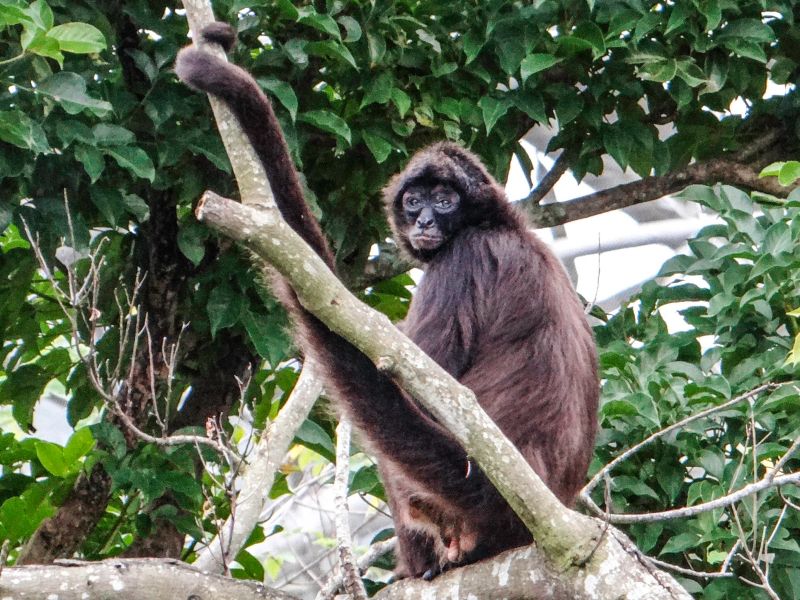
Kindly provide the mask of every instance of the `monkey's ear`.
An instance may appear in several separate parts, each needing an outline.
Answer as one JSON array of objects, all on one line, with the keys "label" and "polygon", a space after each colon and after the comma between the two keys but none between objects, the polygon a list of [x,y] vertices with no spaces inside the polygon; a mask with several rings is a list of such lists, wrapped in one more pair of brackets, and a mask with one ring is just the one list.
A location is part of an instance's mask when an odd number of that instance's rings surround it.
[{"label": "monkey's ear", "polygon": [[229,24],[225,22],[214,22],[205,27],[201,32],[201,36],[205,41],[218,44],[222,46],[226,53],[232,49],[236,41],[236,33],[233,27]]}]

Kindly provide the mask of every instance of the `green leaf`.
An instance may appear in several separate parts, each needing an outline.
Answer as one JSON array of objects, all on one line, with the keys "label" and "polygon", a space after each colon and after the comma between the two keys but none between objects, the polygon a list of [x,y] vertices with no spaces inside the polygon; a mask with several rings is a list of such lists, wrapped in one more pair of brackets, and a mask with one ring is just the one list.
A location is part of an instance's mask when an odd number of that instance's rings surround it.
[{"label": "green leaf", "polygon": [[402,90],[398,88],[392,88],[391,93],[391,98],[396,107],[401,118],[405,116],[411,106],[411,98]]},{"label": "green leaf", "polygon": [[417,35],[419,36],[420,40],[429,45],[437,54],[441,54],[442,50],[441,45],[434,35],[429,32],[421,28],[416,30]]},{"label": "green leaf", "polygon": [[375,78],[365,85],[365,93],[359,108],[363,108],[373,103],[383,104],[387,104],[392,97],[393,90],[398,88],[393,88],[393,78],[390,72],[383,72]]},{"label": "green leaf", "polygon": [[113,124],[101,123],[94,126],[92,130],[93,137],[99,145],[105,146],[120,145],[127,145],[135,142],[135,134],[131,131],[123,127]]},{"label": "green leaf", "polygon": [[700,67],[691,60],[682,60],[677,62],[677,74],[682,79],[691,87],[696,87],[708,83],[706,79],[705,74]]},{"label": "green leaf", "polygon": [[370,66],[374,67],[381,62],[386,52],[386,42],[381,34],[374,34],[367,31],[368,50],[370,59]]},{"label": "green leaf", "polygon": [[484,122],[486,129],[487,135],[491,132],[498,120],[505,115],[513,104],[511,100],[507,98],[499,99],[488,96],[484,96],[477,104],[481,108]]},{"label": "green leaf", "polygon": [[20,2],[19,5],[15,6],[10,2],[6,3],[0,3],[0,26],[5,25],[15,25],[23,23],[33,24],[30,16],[25,13],[26,6]]},{"label": "green leaf", "polygon": [[53,11],[44,0],[34,0],[24,12],[31,20],[37,29],[48,30],[53,27],[54,19]]},{"label": "green leaf", "polygon": [[97,53],[105,49],[107,45],[105,38],[102,32],[94,26],[87,23],[73,22],[57,25],[47,32],[47,37],[54,39],[58,42],[60,49],[65,52],[82,54],[91,53]]},{"label": "green leaf", "polygon": [[128,170],[137,176],[152,182],[155,180],[155,168],[148,154],[140,148],[133,146],[123,146],[119,147],[104,148],[103,152],[114,159],[120,167]]},{"label": "green leaf", "polygon": [[334,460],[335,450],[331,438],[326,431],[316,423],[307,418],[296,433],[295,437],[303,445],[330,460]]},{"label": "green leaf", "polygon": [[581,39],[589,43],[593,50],[593,56],[597,58],[606,52],[606,45],[602,31],[597,24],[591,21],[585,21],[576,26],[572,33],[572,37]]},{"label": "green leaf", "polygon": [[74,153],[76,160],[82,163],[85,171],[89,176],[92,183],[97,181],[105,168],[105,164],[102,152],[95,148],[84,144],[78,144],[75,148]]},{"label": "green leaf", "polygon": [[113,189],[101,186],[93,186],[90,191],[90,196],[94,205],[96,206],[109,224],[115,226],[119,224],[121,218],[125,211],[121,192],[117,189]]},{"label": "green leaf", "polygon": [[88,109],[96,114],[103,114],[112,110],[112,105],[108,102],[93,98],[87,94],[87,84],[83,77],[74,72],[61,71],[50,76],[37,87],[37,93],[56,101],[69,114],[76,114]]},{"label": "green leaf", "polygon": [[242,303],[242,299],[241,295],[237,293],[227,284],[223,283],[214,288],[211,292],[206,306],[206,310],[210,321],[212,338],[221,329],[233,326],[239,321]]},{"label": "green leaf", "polygon": [[190,222],[181,225],[178,235],[177,243],[179,248],[184,255],[188,259],[196,266],[198,265],[205,255],[205,241],[208,235],[208,230],[197,222]]},{"label": "green leaf", "polygon": [[683,552],[684,550],[696,548],[698,545],[700,540],[698,534],[691,532],[685,532],[677,535],[669,539],[662,549],[659,555],[678,553]]},{"label": "green leaf", "polygon": [[343,119],[337,115],[327,110],[315,110],[302,113],[298,118],[299,120],[314,126],[320,129],[337,135],[349,143],[351,143],[351,132],[349,127]]},{"label": "green leaf", "polygon": [[560,127],[562,127],[575,119],[580,114],[583,109],[584,104],[583,99],[576,90],[562,96],[559,100],[556,106],[556,113]]},{"label": "green leaf", "polygon": [[68,465],[76,462],[81,458],[87,455],[94,447],[95,441],[90,428],[84,427],[77,430],[72,434],[63,450],[63,456]]},{"label": "green leaf", "polygon": [[779,176],[781,169],[786,162],[774,162],[763,168],[759,174],[759,177],[775,177]]},{"label": "green leaf", "polygon": [[310,42],[305,45],[305,49],[311,54],[333,58],[345,62],[358,71],[358,67],[356,61],[349,49],[340,42],[329,40],[318,42]]},{"label": "green leaf", "polygon": [[127,445],[124,436],[120,430],[108,421],[102,421],[102,422],[92,425],[89,428],[94,438],[102,448],[107,449],[116,459],[122,459],[127,454]]},{"label": "green leaf", "polygon": [[375,158],[377,163],[383,163],[390,155],[393,149],[392,144],[380,136],[368,130],[363,130],[362,135],[367,146]]},{"label": "green leaf", "polygon": [[689,15],[689,11],[684,3],[676,3],[672,8],[668,22],[664,34],[668,35],[683,26]]},{"label": "green leaf", "polygon": [[539,123],[546,123],[548,119],[543,98],[538,92],[524,91],[514,95],[512,99],[516,108],[524,112],[532,119]]},{"label": "green leaf", "polygon": [[789,186],[794,184],[800,177],[800,161],[791,160],[784,163],[781,167],[778,176],[779,183],[784,186]]},{"label": "green leaf", "polygon": [[474,30],[471,30],[464,35],[462,43],[463,45],[463,51],[466,57],[465,65],[471,63],[477,56],[479,54],[485,43],[485,37],[480,33]]},{"label": "green leaf", "polygon": [[56,133],[59,139],[65,148],[77,140],[89,145],[95,145],[95,140],[94,135],[91,129],[86,125],[79,121],[71,119],[65,119],[59,121],[56,126]]},{"label": "green leaf", "polygon": [[70,473],[63,455],[62,448],[56,444],[44,441],[36,441],[36,451],[37,457],[43,466],[48,472],[57,477],[64,477]]},{"label": "green leaf", "polygon": [[352,17],[344,15],[337,18],[338,23],[342,25],[346,32],[346,36],[343,41],[346,43],[351,43],[359,41],[362,36],[362,29],[357,20]]},{"label": "green leaf", "polygon": [[32,423],[34,407],[42,395],[47,384],[53,379],[54,375],[46,371],[37,364],[25,364],[7,374],[6,379],[0,385],[0,404],[12,404],[12,415],[22,429],[26,431],[30,429]]},{"label": "green leaf", "polygon": [[32,151],[36,154],[50,153],[50,147],[43,128],[24,113],[18,110],[0,111],[0,140],[21,148]]},{"label": "green leaf", "polygon": [[337,23],[330,15],[314,13],[301,16],[298,20],[298,22],[310,26],[331,36],[338,40],[341,40],[341,34]]},{"label": "green leaf", "polygon": [[677,62],[673,59],[655,61],[651,63],[642,65],[638,68],[638,72],[641,78],[648,81],[665,82],[671,81],[677,75]]},{"label": "green leaf", "polygon": [[33,36],[28,37],[23,34],[23,49],[30,53],[56,60],[60,66],[63,66],[64,57],[60,49],[58,41],[48,37],[45,32],[36,30]]},{"label": "green leaf", "polygon": [[250,339],[259,355],[267,359],[272,366],[276,367],[286,356],[287,350],[290,346],[290,340],[282,324],[276,321],[276,319],[254,314],[249,309],[243,308],[240,319],[244,326]]},{"label": "green leaf", "polygon": [[716,36],[717,41],[734,40],[748,40],[759,43],[770,43],[775,41],[775,34],[771,27],[758,19],[747,18],[743,18],[729,22]]},{"label": "green leaf", "polygon": [[149,207],[145,201],[142,198],[135,194],[128,194],[123,197],[123,202],[125,207],[128,212],[134,215],[139,223],[145,222],[149,217]]},{"label": "green leaf", "polygon": [[759,45],[753,42],[746,40],[734,39],[724,44],[738,56],[744,58],[748,58],[766,64],[767,62],[767,56],[763,48]]},{"label": "green leaf", "polygon": [[378,474],[377,469],[375,465],[369,465],[359,469],[356,473],[351,473],[351,478],[349,486],[349,494],[359,493],[369,493],[381,484]]},{"label": "green leaf", "polygon": [[562,61],[551,54],[537,53],[535,54],[530,54],[523,59],[520,66],[522,81],[526,81],[531,75],[547,69]]},{"label": "green leaf", "polygon": [[622,475],[613,478],[613,490],[620,492],[628,492],[637,496],[645,497],[649,497],[658,501],[660,499],[657,493],[645,483],[633,477]]},{"label": "green leaf", "polygon": [[258,78],[258,83],[274,95],[289,113],[293,122],[296,118],[299,104],[297,97],[291,85],[286,82],[272,78]]}]

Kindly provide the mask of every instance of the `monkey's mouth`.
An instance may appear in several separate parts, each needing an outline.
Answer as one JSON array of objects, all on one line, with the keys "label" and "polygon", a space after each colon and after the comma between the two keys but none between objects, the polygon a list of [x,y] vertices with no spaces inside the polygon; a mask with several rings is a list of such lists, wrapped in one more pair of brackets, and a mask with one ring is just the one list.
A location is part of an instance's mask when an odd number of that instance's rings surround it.
[{"label": "monkey's mouth", "polygon": [[418,250],[431,250],[439,247],[442,243],[444,239],[443,236],[421,233],[419,234],[415,234],[410,237],[410,240],[413,247]]}]

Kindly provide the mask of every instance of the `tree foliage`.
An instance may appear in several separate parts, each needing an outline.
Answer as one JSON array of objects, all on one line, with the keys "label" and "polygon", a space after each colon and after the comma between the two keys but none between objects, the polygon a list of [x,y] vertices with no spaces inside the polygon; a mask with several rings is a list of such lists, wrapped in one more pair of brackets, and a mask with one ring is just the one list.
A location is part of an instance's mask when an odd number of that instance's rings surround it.
[{"label": "tree foliage", "polygon": [[[3,336],[0,400],[26,438],[9,431],[0,435],[0,537],[10,541],[12,561],[46,518],[57,514],[78,480],[99,469],[108,476],[94,487],[102,512],[92,532],[79,533],[74,551],[92,560],[127,552],[169,529],[186,559],[230,511],[228,491],[199,467],[196,447],[163,448],[137,440],[117,419],[98,416],[106,403],[80,354],[93,357],[106,391],[118,398],[137,425],[149,432],[203,432],[209,419],[247,407],[258,429],[275,416],[297,376],[285,318],[244,255],[195,222],[191,206],[206,188],[233,197],[236,184],[205,99],[180,85],[171,70],[176,51],[187,42],[187,23],[178,4],[147,1],[0,0],[0,231],[0,327]],[[637,0],[580,3],[550,0],[535,2],[311,2],[223,0],[215,3],[216,14],[237,24],[240,41],[231,58],[252,72],[272,99],[310,198],[335,248],[341,271],[353,278],[362,272],[372,244],[388,235],[379,197],[381,187],[414,150],[436,139],[451,138],[473,148],[501,180],[514,156],[531,167],[519,140],[537,122],[556,126],[547,150],[561,149],[575,177],[602,171],[604,155],[641,176],[667,174],[687,165],[752,150],[749,161],[760,167],[796,152],[797,92],[763,99],[768,83],[795,83],[798,75],[798,3],[712,0],[656,4]],[[596,469],[639,439],[706,406],[725,401],[763,382],[792,380],[797,363],[798,215],[797,197],[776,205],[733,188],[692,187],[686,195],[722,218],[690,243],[690,255],[674,258],[638,298],[596,328],[605,378]],[[651,445],[611,473],[610,498],[616,512],[649,512],[711,500],[766,472],[797,436],[797,390],[786,385]],[[773,491],[738,505],[739,528],[729,511],[710,512],[690,519],[635,524],[629,530],[642,550],[676,564],[706,571],[720,567],[737,541],[760,552],[781,597],[800,597],[799,515]],[[77,429],[64,447],[39,439],[32,427],[36,404],[49,392],[66,396],[68,423]],[[410,297],[408,276],[402,275],[360,291],[366,301],[394,318],[402,318]],[[701,598],[761,598],[764,593],[734,578],[696,579],[686,585]],[[321,411],[303,424],[296,442],[327,460],[333,456],[332,423]],[[350,489],[383,496],[373,466],[357,469]],[[243,552],[234,575],[262,579],[266,565]],[[678,305],[688,325],[683,332],[669,332],[662,311]],[[797,179],[797,162],[785,162],[773,172],[787,185]],[[155,343],[135,345],[125,329],[145,325]],[[219,430],[235,442],[246,434],[224,421]],[[272,495],[291,494],[286,477],[278,477]],[[746,561],[737,561],[736,573],[757,580]],[[30,244],[34,240],[49,264],[43,272]],[[729,112],[734,99],[748,106],[743,116]],[[168,351],[180,338],[177,356],[166,370]],[[102,269],[94,270],[89,255],[103,257]],[[244,395],[236,384],[254,373]],[[220,458],[204,448],[203,459],[213,464]],[[256,531],[249,542],[256,543],[271,532]],[[89,276],[91,287],[69,287]],[[791,500],[796,488],[781,490]]]}]

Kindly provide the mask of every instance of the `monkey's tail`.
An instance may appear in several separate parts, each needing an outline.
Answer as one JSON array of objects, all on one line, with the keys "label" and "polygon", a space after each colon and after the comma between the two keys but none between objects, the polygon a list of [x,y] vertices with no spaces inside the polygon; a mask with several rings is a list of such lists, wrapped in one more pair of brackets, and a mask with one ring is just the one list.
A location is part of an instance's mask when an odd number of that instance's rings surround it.
[{"label": "monkey's tail", "polygon": [[[181,50],[176,58],[175,71],[180,79],[193,88],[213,95],[223,100],[235,115],[265,169],[278,207],[287,222],[326,262],[330,268],[334,268],[333,255],[317,221],[310,212],[285,141],[270,102],[250,74],[239,67],[196,48],[190,47]],[[226,28],[232,32],[226,24],[215,23],[203,31],[203,36],[209,41],[220,43],[226,48],[230,47],[231,42],[226,43]]]},{"label": "monkey's tail", "polygon": [[[494,489],[487,485],[484,474],[453,477],[452,473],[463,473],[466,463],[465,452],[446,430],[423,413],[397,386],[391,379],[377,369],[370,359],[349,342],[334,332],[301,306],[287,284],[278,294],[298,321],[306,352],[316,357],[326,373],[326,382],[355,424],[366,433],[373,449],[388,456],[430,489],[465,506],[474,506],[477,498]],[[179,78],[192,87],[220,98],[234,113],[265,169],[279,209],[287,222],[333,269],[333,255],[321,230],[306,204],[288,149],[270,103],[250,74],[241,68],[190,46],[179,52],[175,69]],[[222,23],[202,32],[205,39],[231,47],[233,32]]]}]

